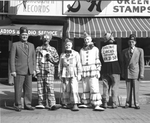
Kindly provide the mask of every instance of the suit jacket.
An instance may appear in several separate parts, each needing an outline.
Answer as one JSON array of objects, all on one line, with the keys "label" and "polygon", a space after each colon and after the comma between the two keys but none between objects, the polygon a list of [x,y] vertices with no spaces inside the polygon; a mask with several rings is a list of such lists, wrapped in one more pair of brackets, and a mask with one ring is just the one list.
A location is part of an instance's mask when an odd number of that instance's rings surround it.
[{"label": "suit jacket", "polygon": [[145,77],[144,76],[144,54],[143,49],[135,47],[132,57],[130,54],[130,49],[128,48],[123,50],[123,65],[122,70],[123,68],[123,74],[126,80],[127,79],[137,79],[141,76]]},{"label": "suit jacket", "polygon": [[20,41],[18,42],[16,42],[12,44],[12,46],[10,56],[10,66],[11,72],[16,72],[18,74],[23,75],[27,75],[28,71],[30,73],[28,74],[33,74],[33,72],[35,69],[35,50],[34,45],[28,42],[28,50],[29,48],[28,52],[26,51],[22,42]]}]

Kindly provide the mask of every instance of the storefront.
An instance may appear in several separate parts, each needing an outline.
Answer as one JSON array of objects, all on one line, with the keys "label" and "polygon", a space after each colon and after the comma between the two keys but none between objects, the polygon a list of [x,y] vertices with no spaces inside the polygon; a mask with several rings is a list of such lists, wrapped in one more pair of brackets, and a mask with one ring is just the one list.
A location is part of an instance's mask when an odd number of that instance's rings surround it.
[{"label": "storefront", "polygon": [[150,41],[149,43],[150,35],[150,20],[149,16],[150,10],[150,0],[137,0],[139,1],[132,0],[126,1],[122,0],[110,1],[101,0],[73,1],[33,1],[27,0],[27,2],[17,1],[9,1],[9,12],[8,16],[11,20],[11,24],[0,25],[0,38],[4,37],[9,43],[4,45],[10,50],[11,43],[9,42],[18,40],[18,34],[19,34],[18,30],[20,26],[24,25],[28,27],[30,36],[29,41],[33,43],[36,46],[41,45],[40,40],[40,35],[46,32],[53,33],[53,39],[51,45],[55,47],[58,50],[59,54],[63,51],[63,40],[67,37],[74,41],[74,49],[79,51],[83,44],[83,32],[85,31],[93,37],[93,41],[98,48],[101,49],[101,45],[103,40],[103,35],[107,32],[112,32],[117,42],[120,46],[120,51],[128,47],[127,41],[129,36],[131,33],[136,34],[137,38],[137,46],[144,49],[145,57],[145,80],[150,80],[150,75],[149,77],[150,69]]},{"label": "storefront", "polygon": [[[81,1],[77,3],[78,2],[74,2],[73,6],[70,7],[69,11],[64,11],[65,14],[69,16],[67,20],[68,22],[68,27],[66,33],[67,37],[74,39],[75,47],[78,51],[81,47],[81,41],[83,45],[83,38],[84,34],[83,32],[85,31],[92,36],[93,40],[98,48],[101,49],[101,45],[103,40],[103,37],[106,32],[112,32],[115,38],[115,39],[120,46],[120,50],[122,50],[128,47],[127,41],[130,34],[135,34],[137,38],[137,46],[142,48],[144,49],[145,59],[145,81],[150,80],[150,48],[150,20],[149,16],[150,10],[150,1],[148,0],[139,0],[137,1],[133,0],[123,1],[125,0],[108,1],[98,0],[100,1],[95,1],[85,2]],[[67,6],[68,4],[69,3],[64,4]]]},{"label": "storefront", "polygon": [[[3,71],[0,71],[0,78],[8,78],[9,83],[10,83],[14,80],[13,79],[10,75],[9,70],[9,53],[11,48],[11,44],[14,42],[19,41],[19,30],[21,26],[24,26],[28,28],[28,32],[29,36],[28,41],[34,44],[35,48],[38,46],[42,45],[41,36],[42,35],[46,33],[50,33],[54,36],[53,37],[50,43],[51,46],[55,47],[58,52],[59,56],[62,51],[62,42],[63,38],[64,26],[66,22],[66,19],[62,17],[54,16],[52,15],[59,15],[60,12],[56,9],[56,5],[59,6],[60,4],[56,2],[48,1],[42,2],[44,1],[28,1],[25,7],[22,3],[22,1],[10,1],[9,6],[10,4],[9,10],[9,14],[5,15],[6,14],[1,15],[2,18],[6,17],[5,19],[1,19],[0,22],[0,43],[3,45],[0,45],[0,67]],[[47,11],[41,9],[41,11],[40,12],[35,9],[39,9],[36,7],[44,7],[46,6],[47,7]],[[34,10],[31,10],[30,6],[34,7]],[[57,65],[56,67],[56,74],[57,76]],[[48,9],[54,9],[53,11],[51,10],[51,11]],[[55,76],[55,79],[59,77]],[[47,16],[47,14],[49,15],[51,16]]]}]

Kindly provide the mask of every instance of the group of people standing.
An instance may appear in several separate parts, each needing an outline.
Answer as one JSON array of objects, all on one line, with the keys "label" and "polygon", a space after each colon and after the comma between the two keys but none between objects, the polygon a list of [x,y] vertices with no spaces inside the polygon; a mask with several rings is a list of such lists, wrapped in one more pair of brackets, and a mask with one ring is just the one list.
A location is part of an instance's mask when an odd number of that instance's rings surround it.
[{"label": "group of people standing", "polygon": [[[34,49],[34,45],[28,42],[28,31],[26,27],[20,27],[20,41],[13,43],[11,50],[10,64],[11,70],[11,75],[14,76],[15,102],[15,107],[16,111],[22,111],[21,104],[22,89],[23,89],[24,103],[24,109],[31,110],[35,109],[31,106],[32,96],[32,76],[37,77],[37,82],[38,104],[36,107],[41,109],[46,108],[50,110],[55,110],[59,108],[56,104],[56,101],[54,91],[54,82],[55,64],[58,64],[58,75],[61,81],[62,94],[61,99],[61,103],[64,108],[70,109],[73,111],[79,111],[79,107],[82,108],[92,108],[97,111],[104,111],[108,107],[107,102],[108,104],[110,93],[112,97],[112,108],[117,108],[117,98],[119,85],[121,76],[126,80],[127,90],[127,98],[125,108],[132,107],[132,91],[133,89],[134,100],[134,104],[136,109],[140,109],[138,100],[139,82],[144,76],[144,54],[142,49],[135,47],[136,41],[135,35],[131,34],[128,43],[130,48],[124,49],[122,53],[119,51],[118,46],[111,32],[104,35],[104,44],[101,49],[102,60],[100,60],[99,55],[99,50],[94,44],[90,35],[85,32],[84,45],[81,49],[79,53],[73,49],[73,43],[70,39],[65,39],[65,51],[59,56],[55,48],[49,45],[49,43],[52,38],[52,34],[44,34],[42,37],[43,44]],[[78,86],[78,81],[82,81],[83,92],[81,96],[79,95]],[[103,87],[103,94],[101,97],[99,82],[100,77],[102,77]],[[132,50],[132,55],[131,52],[131,48]]]}]

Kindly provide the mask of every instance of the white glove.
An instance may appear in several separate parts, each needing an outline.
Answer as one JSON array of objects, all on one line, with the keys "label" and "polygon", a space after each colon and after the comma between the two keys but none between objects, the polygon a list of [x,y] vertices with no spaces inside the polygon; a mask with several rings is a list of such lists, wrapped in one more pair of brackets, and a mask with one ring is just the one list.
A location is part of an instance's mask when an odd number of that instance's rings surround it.
[{"label": "white glove", "polygon": [[78,75],[77,78],[78,81],[82,80],[81,79],[81,75]]}]

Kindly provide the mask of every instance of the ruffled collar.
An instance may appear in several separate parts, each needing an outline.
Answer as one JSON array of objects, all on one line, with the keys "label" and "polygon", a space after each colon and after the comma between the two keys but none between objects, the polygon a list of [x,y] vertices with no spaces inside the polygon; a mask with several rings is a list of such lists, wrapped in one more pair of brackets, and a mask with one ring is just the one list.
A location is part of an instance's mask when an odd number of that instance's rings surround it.
[{"label": "ruffled collar", "polygon": [[65,50],[65,57],[68,58],[72,56],[72,50]]},{"label": "ruffled collar", "polygon": [[92,43],[88,45],[84,44],[83,49],[86,50],[91,50],[94,46],[93,42],[90,42]]},{"label": "ruffled collar", "polygon": [[68,53],[72,53],[72,50],[65,50],[66,55]]},{"label": "ruffled collar", "polygon": [[52,48],[51,47],[50,45],[44,46],[46,45],[42,45],[42,50],[45,50],[47,51]]}]

